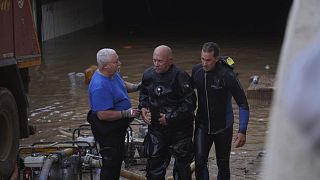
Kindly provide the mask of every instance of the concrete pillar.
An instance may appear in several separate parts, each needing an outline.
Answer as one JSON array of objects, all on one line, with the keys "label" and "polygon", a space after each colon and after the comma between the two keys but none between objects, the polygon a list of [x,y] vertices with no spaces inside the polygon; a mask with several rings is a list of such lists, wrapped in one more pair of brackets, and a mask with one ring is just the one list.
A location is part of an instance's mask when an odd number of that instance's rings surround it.
[{"label": "concrete pillar", "polygon": [[103,13],[102,0],[62,0],[60,1],[55,1],[47,3],[42,5],[42,40],[44,41],[50,39],[76,31],[82,29],[98,24],[103,22]]},{"label": "concrete pillar", "polygon": [[277,77],[276,90],[273,99],[273,104],[270,116],[270,130],[267,139],[266,149],[267,155],[262,169],[262,173],[260,179],[267,180],[320,180],[320,93],[318,93],[320,88],[320,75],[319,71],[320,63],[320,0],[295,0],[291,9],[283,43]]}]

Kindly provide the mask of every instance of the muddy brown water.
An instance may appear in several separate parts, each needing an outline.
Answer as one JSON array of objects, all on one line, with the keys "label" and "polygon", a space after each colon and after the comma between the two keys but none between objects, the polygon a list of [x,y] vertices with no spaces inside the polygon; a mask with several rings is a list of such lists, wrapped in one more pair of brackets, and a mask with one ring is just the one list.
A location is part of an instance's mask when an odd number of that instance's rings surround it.
[{"label": "muddy brown water", "polygon": [[[124,79],[131,82],[139,82],[144,69],[152,64],[152,52],[155,47],[161,44],[169,45],[173,50],[175,63],[180,67],[190,73],[193,65],[200,62],[200,55],[201,45],[207,41],[215,41],[221,46],[221,55],[227,55],[232,57],[236,63],[236,70],[239,74],[240,81],[245,89],[249,86],[249,79],[253,74],[262,75],[260,74],[275,75],[281,44],[281,37],[265,34],[249,34],[239,35],[225,34],[221,35],[214,33],[185,35],[181,34],[154,34],[146,35],[130,33],[126,34],[105,34],[102,27],[95,27],[44,42],[43,47],[43,55],[44,61],[40,67],[30,69],[31,81],[29,95],[29,123],[37,126],[36,134],[21,140],[21,146],[28,146],[35,142],[60,141],[70,140],[70,138],[58,132],[58,127],[69,128],[75,128],[86,122],[86,114],[89,109],[87,86],[81,83],[74,85],[69,82],[68,73],[73,72],[83,72],[87,68],[96,63],[95,56],[98,49],[105,47],[114,48],[118,53],[122,62],[121,73]],[[250,100],[250,120],[247,135],[247,144],[241,148],[232,148],[231,159],[231,169],[232,179],[257,179],[264,151],[265,139],[268,129],[268,121],[270,106],[270,100]],[[215,178],[217,171],[215,163],[214,148],[212,148],[209,160],[211,179]],[[130,167],[129,169],[140,174],[144,174],[144,165]],[[238,108],[234,103],[235,119],[235,133],[238,128]],[[138,105],[138,93],[131,93],[133,107]],[[271,66],[268,72],[264,69],[265,65]],[[173,168],[169,167],[168,176]]]}]

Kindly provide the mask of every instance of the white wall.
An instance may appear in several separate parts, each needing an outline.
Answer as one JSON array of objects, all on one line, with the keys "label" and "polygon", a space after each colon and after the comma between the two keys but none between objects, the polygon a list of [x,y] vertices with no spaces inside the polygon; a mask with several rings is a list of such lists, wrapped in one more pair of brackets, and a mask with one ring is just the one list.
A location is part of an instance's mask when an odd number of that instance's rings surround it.
[{"label": "white wall", "polygon": [[42,39],[43,41],[57,37],[66,34],[85,28],[95,25],[103,21],[103,17],[102,0],[62,0],[54,2],[47,4],[42,5]]},{"label": "white wall", "polygon": [[319,71],[320,61],[320,0],[294,0],[293,6],[291,10],[280,58],[280,63],[278,71],[278,78],[276,86],[276,91],[273,98],[273,105],[270,118],[270,132],[267,139],[267,155],[263,167],[261,177],[262,180],[320,180],[320,174],[320,96],[319,92],[320,86],[320,75]]}]

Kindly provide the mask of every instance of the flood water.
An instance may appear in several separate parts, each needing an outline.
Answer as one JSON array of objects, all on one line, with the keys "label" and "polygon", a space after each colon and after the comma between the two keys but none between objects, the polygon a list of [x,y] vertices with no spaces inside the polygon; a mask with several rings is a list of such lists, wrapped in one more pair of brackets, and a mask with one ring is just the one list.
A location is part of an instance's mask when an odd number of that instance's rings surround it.
[{"label": "flood water", "polygon": [[[37,133],[21,141],[21,145],[28,145],[40,141],[61,141],[70,139],[58,131],[58,127],[69,128],[75,128],[86,122],[86,114],[89,109],[87,90],[87,84],[71,84],[68,77],[69,72],[83,72],[87,68],[96,63],[95,54],[101,48],[107,47],[115,49],[118,53],[122,62],[121,73],[124,79],[130,82],[139,82],[144,69],[152,64],[152,53],[154,48],[161,44],[166,44],[173,49],[175,63],[181,68],[190,73],[193,65],[200,62],[200,55],[201,45],[207,41],[216,41],[220,46],[222,55],[227,55],[232,57],[236,63],[235,71],[239,73],[240,80],[245,90],[249,85],[249,77],[255,74],[259,75],[263,74],[274,75],[276,70],[282,39],[278,36],[260,33],[253,34],[245,33],[241,34],[225,33],[152,33],[144,34],[136,32],[106,34],[102,27],[98,26],[44,42],[43,47],[43,62],[41,67],[30,69],[31,80],[29,94],[29,123],[37,126]],[[247,135],[247,142],[245,146],[237,149],[233,148],[231,156],[231,167],[232,179],[257,179],[261,162],[261,157],[264,153],[265,138],[268,131],[268,121],[270,106],[270,101],[261,101],[249,100],[250,106],[250,120]],[[212,148],[209,161],[211,180],[216,176],[217,170],[215,165],[214,148]],[[132,103],[136,108],[138,102],[138,93],[131,93]],[[234,104],[235,116],[235,133],[238,128],[238,108]],[[264,69],[265,65],[270,65],[269,73]],[[140,167],[132,170],[144,173]]]}]

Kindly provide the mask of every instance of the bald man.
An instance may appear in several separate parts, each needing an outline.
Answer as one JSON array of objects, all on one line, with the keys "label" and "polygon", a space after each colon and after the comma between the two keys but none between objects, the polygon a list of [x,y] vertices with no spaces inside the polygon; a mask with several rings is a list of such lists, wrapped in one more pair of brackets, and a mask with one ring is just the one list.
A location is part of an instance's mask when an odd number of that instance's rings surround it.
[{"label": "bald man", "polygon": [[148,124],[148,133],[144,141],[145,150],[148,160],[146,169],[147,169],[146,178],[154,180],[165,179],[166,170],[172,155],[175,159],[173,175],[175,179],[180,179],[187,180],[191,179],[191,175],[190,164],[193,158],[193,154],[192,149],[193,145],[192,140],[193,132],[194,114],[196,97],[190,83],[190,76],[173,64],[172,51],[168,46],[162,45],[155,48],[153,55],[153,65],[145,70],[142,79],[139,101],[139,108],[141,109],[144,122]]}]

